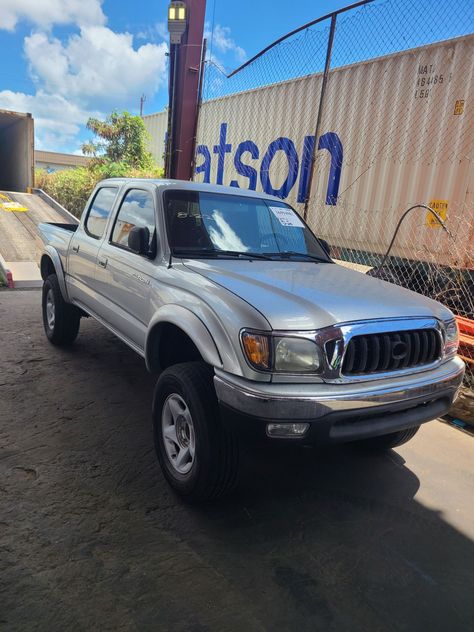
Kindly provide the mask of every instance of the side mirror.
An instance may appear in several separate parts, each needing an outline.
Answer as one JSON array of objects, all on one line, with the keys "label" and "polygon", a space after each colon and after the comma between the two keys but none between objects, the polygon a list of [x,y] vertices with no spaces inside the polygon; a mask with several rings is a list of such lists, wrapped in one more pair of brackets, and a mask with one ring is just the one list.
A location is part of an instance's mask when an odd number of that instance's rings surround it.
[{"label": "side mirror", "polygon": [[147,255],[149,250],[149,245],[150,235],[148,227],[134,227],[130,232],[128,236],[128,246],[132,252],[141,255]]},{"label": "side mirror", "polygon": [[318,240],[325,253],[330,257],[331,255],[331,247],[327,241],[320,238],[318,238]]}]

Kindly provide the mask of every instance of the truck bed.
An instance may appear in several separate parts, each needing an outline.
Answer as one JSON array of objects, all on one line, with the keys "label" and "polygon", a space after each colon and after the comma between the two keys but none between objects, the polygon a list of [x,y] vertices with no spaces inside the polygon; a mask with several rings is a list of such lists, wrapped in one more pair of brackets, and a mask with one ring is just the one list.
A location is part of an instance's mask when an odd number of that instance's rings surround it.
[{"label": "truck bed", "polygon": [[78,228],[78,224],[67,223],[47,222],[46,224],[50,226],[54,226],[65,230],[73,233],[76,232],[77,228]]},{"label": "truck bed", "polygon": [[41,239],[46,246],[52,246],[59,254],[64,267],[66,267],[66,259],[70,241],[72,237],[78,228],[78,224],[58,222],[59,223],[49,222],[39,224],[38,231]]}]

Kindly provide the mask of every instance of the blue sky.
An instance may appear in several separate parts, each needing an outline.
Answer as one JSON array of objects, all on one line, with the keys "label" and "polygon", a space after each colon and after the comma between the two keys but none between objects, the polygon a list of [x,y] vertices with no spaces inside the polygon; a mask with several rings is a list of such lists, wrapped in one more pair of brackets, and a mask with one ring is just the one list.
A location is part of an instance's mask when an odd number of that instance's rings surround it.
[{"label": "blue sky", "polygon": [[[35,120],[36,148],[54,151],[79,152],[82,141],[89,137],[84,125],[90,115],[103,116],[115,108],[138,112],[140,95],[146,93],[145,114],[161,110],[167,102],[166,52],[167,48],[166,18],[168,2],[157,0],[0,0],[0,48],[3,52],[0,61],[0,108],[33,113]],[[300,0],[297,12],[294,4],[283,0],[240,0],[239,4],[225,0],[208,0],[206,20],[207,37],[214,24],[213,56],[227,71],[234,68],[282,34],[322,14],[346,4],[343,0],[320,1]]]},{"label": "blue sky", "polygon": [[[89,116],[103,117],[114,109],[138,113],[140,96],[146,94],[145,113],[161,111],[167,102],[167,37],[166,20],[168,1],[162,0],[0,0],[0,108],[32,113],[35,119],[36,145],[38,149],[80,153],[81,143],[89,137],[85,124]],[[471,32],[474,19],[474,0],[377,0],[372,4],[339,18],[333,60],[339,65]],[[208,0],[205,32],[214,62],[229,72],[283,34],[311,20],[347,5],[351,0],[299,0],[293,3],[286,0]],[[322,69],[324,45],[319,59],[313,54],[304,55],[304,44],[293,46],[296,61],[286,71],[294,74],[299,63],[304,74]],[[271,72],[268,63],[258,80],[263,83],[287,78],[278,62],[278,52]],[[221,80],[222,90],[243,89],[247,74],[241,73],[236,81]],[[363,11],[372,14],[369,21]]]}]

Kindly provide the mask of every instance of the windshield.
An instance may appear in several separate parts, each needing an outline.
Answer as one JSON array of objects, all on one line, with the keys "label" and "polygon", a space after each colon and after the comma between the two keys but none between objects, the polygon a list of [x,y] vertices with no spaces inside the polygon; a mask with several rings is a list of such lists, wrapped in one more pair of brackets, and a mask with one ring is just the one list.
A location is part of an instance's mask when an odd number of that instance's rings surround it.
[{"label": "windshield", "polygon": [[170,246],[174,255],[190,257],[245,257],[301,259],[305,260],[330,261],[319,242],[297,214],[291,207],[281,202],[244,196],[204,192],[200,191],[169,190],[164,193],[167,228]]}]

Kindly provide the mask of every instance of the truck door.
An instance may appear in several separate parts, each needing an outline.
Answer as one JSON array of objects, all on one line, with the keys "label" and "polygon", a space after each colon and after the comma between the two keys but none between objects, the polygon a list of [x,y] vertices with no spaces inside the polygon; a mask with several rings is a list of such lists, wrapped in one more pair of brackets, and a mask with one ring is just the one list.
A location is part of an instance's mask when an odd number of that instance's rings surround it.
[{"label": "truck door", "polygon": [[[144,349],[147,330],[150,318],[150,288],[156,264],[151,258],[155,243],[156,222],[154,196],[151,190],[135,188],[131,188],[124,195],[112,227],[109,231],[109,238],[104,240],[98,254],[96,274],[97,287],[103,299],[102,316],[112,326],[140,349]],[[138,255],[128,248],[128,235],[133,227],[148,227],[150,237],[149,242],[150,256]]]},{"label": "truck door", "polygon": [[68,289],[71,298],[96,313],[99,302],[95,280],[96,262],[99,249],[106,232],[107,223],[117,195],[118,187],[110,186],[105,186],[98,189],[85,213],[83,221],[71,240],[68,253],[67,272]]}]

